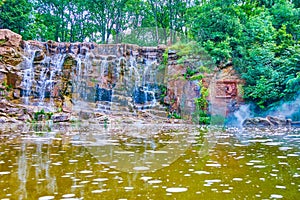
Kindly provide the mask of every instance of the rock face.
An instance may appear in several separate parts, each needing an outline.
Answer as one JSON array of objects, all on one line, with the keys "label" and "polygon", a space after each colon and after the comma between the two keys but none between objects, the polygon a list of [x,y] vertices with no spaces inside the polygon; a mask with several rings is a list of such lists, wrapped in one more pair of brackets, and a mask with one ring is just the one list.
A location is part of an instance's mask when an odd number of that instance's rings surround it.
[{"label": "rock face", "polygon": [[[202,81],[204,87],[208,88],[209,94],[208,98],[209,105],[208,112],[212,115],[217,115],[226,116],[230,113],[236,111],[239,106],[243,101],[243,91],[242,87],[244,82],[235,71],[232,66],[228,66],[221,69],[217,68],[210,73],[204,72]],[[189,117],[195,110],[195,99],[201,96],[200,92],[201,88],[199,85],[199,80],[190,80],[186,78],[188,69],[195,64],[188,60],[181,64],[177,63],[178,58],[175,51],[169,51],[169,57],[166,75],[167,79],[167,95],[165,99],[165,103],[170,105],[170,110],[180,113],[184,116]]]},{"label": "rock face", "polygon": [[277,117],[272,116],[268,116],[265,118],[261,117],[249,118],[244,121],[243,124],[244,127],[276,127],[281,126],[279,127],[286,126],[291,126],[292,122],[290,119],[288,119]]},{"label": "rock face", "polygon": [[[43,109],[50,112],[60,110],[67,112],[77,112],[90,113],[97,112],[117,114],[136,113],[146,109],[151,116],[167,117],[166,108],[186,116],[191,116],[195,109],[194,99],[200,96],[200,88],[197,81],[191,81],[185,78],[189,62],[178,64],[176,52],[169,50],[169,57],[166,68],[162,68],[161,64],[166,46],[150,47],[140,47],[136,45],[124,44],[116,44],[100,45],[93,43],[62,43],[51,41],[44,42],[32,41],[23,41],[20,35],[14,33],[9,30],[0,29],[0,99],[9,101],[12,107],[17,107],[28,112],[0,110],[1,121],[8,121],[7,113],[15,112],[17,120],[31,120],[34,110]],[[213,74],[206,74],[203,81],[205,87],[213,88],[209,100],[211,104],[227,108],[229,103],[241,101],[240,80],[231,67],[222,69]],[[67,121],[66,115],[54,116],[53,121]]]}]

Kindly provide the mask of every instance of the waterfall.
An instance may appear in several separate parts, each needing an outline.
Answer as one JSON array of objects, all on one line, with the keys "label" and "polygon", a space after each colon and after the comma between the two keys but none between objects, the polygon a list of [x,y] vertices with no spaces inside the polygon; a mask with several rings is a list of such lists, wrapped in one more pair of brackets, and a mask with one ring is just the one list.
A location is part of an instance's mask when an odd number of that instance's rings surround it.
[{"label": "waterfall", "polygon": [[157,81],[155,75],[155,68],[157,65],[157,61],[156,59],[144,58],[143,63],[140,63],[136,65],[131,66],[139,77],[135,79],[135,82],[134,95],[133,95],[135,107],[136,109],[141,110],[151,108],[155,106],[157,102],[156,99],[155,92]]},{"label": "waterfall", "polygon": [[48,70],[47,68],[43,68],[40,74],[40,80],[38,82],[39,84],[37,85],[38,89],[39,99],[39,104],[40,106],[44,105],[44,100],[46,88],[47,82],[46,84],[47,76],[46,78]]},{"label": "waterfall", "polygon": [[[47,56],[46,54],[43,59],[38,62],[35,61],[35,55],[38,51],[42,53],[42,49],[39,48],[26,43],[24,51],[25,52],[24,61],[22,64],[25,67],[23,79],[21,85],[24,89],[23,90],[24,103],[29,105],[29,97],[32,95],[37,96],[39,100],[37,105],[42,106],[46,106],[50,110],[52,110],[54,106],[53,97],[53,88],[55,81],[56,76],[60,75],[62,68],[63,62],[66,54],[56,54]],[[46,95],[50,100],[50,104],[45,104],[45,99]],[[35,67],[39,67],[41,71],[37,72]],[[38,73],[39,73],[38,79],[37,78]]]},{"label": "waterfall", "polygon": [[33,64],[34,60],[34,56],[36,51],[31,48],[31,46],[26,43],[25,42],[24,55],[24,62],[20,64],[23,65],[24,71],[23,79],[21,83],[21,85],[24,89],[22,93],[23,99],[25,104],[28,105],[29,103],[29,98],[32,92],[32,87],[34,79],[34,66]]},{"label": "waterfall", "polygon": [[[122,48],[118,46],[110,46],[100,45],[95,48],[88,44],[74,44],[50,43],[39,43],[39,44],[28,42],[24,50],[25,56],[22,69],[24,74],[21,86],[23,92],[21,93],[26,104],[41,106],[45,109],[55,112],[55,101],[62,101],[61,105],[66,106],[71,109],[97,111],[109,113],[113,110],[113,105],[115,111],[127,111],[142,110],[156,107],[159,101],[157,99],[159,95],[157,76],[158,59],[155,50],[145,48],[141,50],[134,46],[124,47],[126,53],[119,54],[116,48]],[[68,104],[64,104],[66,99],[72,102]],[[69,50],[72,46],[73,50]]]}]

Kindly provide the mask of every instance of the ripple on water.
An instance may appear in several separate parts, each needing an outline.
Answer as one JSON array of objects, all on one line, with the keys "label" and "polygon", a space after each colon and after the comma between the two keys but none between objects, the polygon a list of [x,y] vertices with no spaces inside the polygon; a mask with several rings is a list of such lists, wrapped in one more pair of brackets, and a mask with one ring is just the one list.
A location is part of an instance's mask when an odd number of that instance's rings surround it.
[{"label": "ripple on water", "polygon": [[178,187],[174,187],[172,188],[168,188],[167,187],[166,192],[173,193],[185,192],[189,189],[185,188]]},{"label": "ripple on water", "polygon": [[103,182],[109,180],[108,178],[95,178],[97,179],[93,179],[93,181],[98,182]]},{"label": "ripple on water", "polygon": [[75,197],[75,194],[65,194],[61,196],[64,198],[70,198]]},{"label": "ripple on water", "polygon": [[221,182],[221,180],[219,179],[214,179],[210,180],[205,180],[206,184],[207,182],[208,184]]},{"label": "ripple on water", "polygon": [[206,164],[206,166],[211,167],[221,167],[221,164],[217,163],[208,163],[210,164]]},{"label": "ripple on water", "polygon": [[291,147],[279,147],[279,150],[284,151],[286,151],[292,149]]},{"label": "ripple on water", "polygon": [[194,173],[201,175],[202,174],[210,174],[210,172],[204,171],[195,171]]},{"label": "ripple on water", "polygon": [[128,186],[123,188],[126,190],[133,190],[135,188],[133,187]]},{"label": "ripple on water", "polygon": [[230,193],[232,191],[228,190],[224,190],[221,192],[226,193]]},{"label": "ripple on water", "polygon": [[287,154],[288,157],[298,157],[300,155],[296,154]]},{"label": "ripple on water", "polygon": [[282,142],[265,142],[267,143],[262,143],[263,145],[272,146],[278,146],[282,144]]},{"label": "ripple on water", "polygon": [[144,176],[140,178],[141,180],[146,181],[151,180],[153,178],[151,177]]},{"label": "ripple on water", "polygon": [[274,186],[278,189],[286,189],[286,186],[278,185]]},{"label": "ripple on water", "polygon": [[253,168],[257,168],[261,169],[262,168],[266,168],[266,166],[264,165],[254,165]]},{"label": "ripple on water", "polygon": [[136,166],[138,167],[134,167],[133,170],[140,171],[145,171],[151,169],[149,167],[141,166]]},{"label": "ripple on water", "polygon": [[273,199],[279,199],[283,198],[283,196],[278,194],[271,194],[270,198]]},{"label": "ripple on water", "polygon": [[236,181],[242,181],[244,179],[240,178],[234,178],[231,180]]},{"label": "ripple on water", "polygon": [[150,184],[158,184],[162,182],[161,180],[151,180],[147,182]]},{"label": "ripple on water", "polygon": [[54,196],[43,196],[38,198],[40,199],[38,200],[47,200],[54,199]]},{"label": "ripple on water", "polygon": [[105,192],[107,190],[94,190],[91,192],[95,194]]},{"label": "ripple on water", "polygon": [[81,170],[83,171],[79,171],[79,173],[84,174],[94,173],[92,171],[88,170]]}]

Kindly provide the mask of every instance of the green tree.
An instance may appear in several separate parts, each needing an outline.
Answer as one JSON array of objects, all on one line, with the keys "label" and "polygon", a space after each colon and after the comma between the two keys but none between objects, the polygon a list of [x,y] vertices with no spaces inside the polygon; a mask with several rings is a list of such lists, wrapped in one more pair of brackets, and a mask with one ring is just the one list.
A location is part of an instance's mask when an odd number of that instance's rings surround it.
[{"label": "green tree", "polygon": [[9,29],[23,36],[23,39],[32,39],[33,37],[31,34],[30,29],[34,19],[33,20],[32,13],[32,4],[30,1],[24,0],[5,0],[7,1],[2,1],[0,7],[0,28],[2,28]]}]

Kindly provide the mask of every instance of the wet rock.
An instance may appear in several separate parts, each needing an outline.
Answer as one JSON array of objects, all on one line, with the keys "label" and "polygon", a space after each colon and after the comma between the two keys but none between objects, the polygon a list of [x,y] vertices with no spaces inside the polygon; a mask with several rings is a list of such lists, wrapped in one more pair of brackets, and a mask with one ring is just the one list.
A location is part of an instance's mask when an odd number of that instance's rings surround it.
[{"label": "wet rock", "polygon": [[47,41],[46,46],[46,48],[50,54],[55,53],[57,53],[58,45],[58,43],[54,41]]},{"label": "wet rock", "polygon": [[40,51],[36,51],[34,57],[34,61],[42,61],[44,59],[45,55],[43,51],[39,50]]},{"label": "wet rock", "polygon": [[290,126],[292,123],[293,122],[289,119],[282,118],[280,117],[268,116],[265,118],[261,117],[249,118],[245,120],[244,119],[243,126],[246,127],[269,127],[286,126]]},{"label": "wet rock", "polygon": [[267,127],[272,126],[272,124],[268,119],[260,117],[256,117],[254,118],[249,118],[245,120],[244,119],[243,126],[246,127]]},{"label": "wet rock", "polygon": [[17,119],[21,121],[28,122],[32,120],[31,116],[29,114],[26,114],[19,116]]},{"label": "wet rock", "polygon": [[5,117],[1,117],[0,115],[0,123],[6,123],[7,122],[7,118]]},{"label": "wet rock", "polygon": [[66,122],[70,121],[70,117],[69,115],[64,113],[59,113],[61,114],[56,114],[52,115],[51,119],[52,119],[54,123],[61,122]]},{"label": "wet rock", "polygon": [[19,89],[15,89],[13,95],[13,96],[15,99],[19,99],[21,96],[21,91]]},{"label": "wet rock", "polygon": [[2,112],[1,111],[0,109],[0,117],[8,118],[6,117],[8,117],[6,113]]},{"label": "wet rock", "polygon": [[290,126],[292,121],[290,119],[286,119],[281,117],[267,116],[266,118],[275,126]]}]

